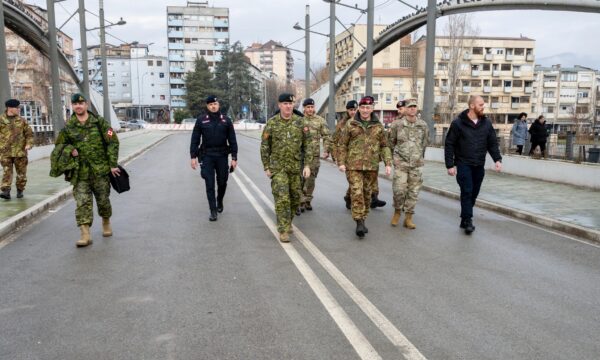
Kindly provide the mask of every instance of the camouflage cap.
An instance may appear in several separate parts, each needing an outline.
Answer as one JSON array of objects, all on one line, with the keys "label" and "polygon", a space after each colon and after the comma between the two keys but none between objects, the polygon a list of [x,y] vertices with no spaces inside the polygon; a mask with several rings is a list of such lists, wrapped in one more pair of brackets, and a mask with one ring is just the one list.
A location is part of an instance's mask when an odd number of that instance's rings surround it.
[{"label": "camouflage cap", "polygon": [[408,107],[412,107],[412,106],[416,107],[418,106],[417,101],[416,99],[407,99],[409,100],[405,100],[405,106]]},{"label": "camouflage cap", "polygon": [[85,102],[87,101],[86,97],[82,94],[80,93],[76,93],[71,96],[71,103],[76,103]]},{"label": "camouflage cap", "polygon": [[278,98],[278,102],[295,102],[295,97],[293,94],[287,93],[281,93]]},{"label": "camouflage cap", "polygon": [[5,107],[10,108],[16,108],[20,106],[20,104],[19,100],[15,99],[10,99],[5,102]]}]

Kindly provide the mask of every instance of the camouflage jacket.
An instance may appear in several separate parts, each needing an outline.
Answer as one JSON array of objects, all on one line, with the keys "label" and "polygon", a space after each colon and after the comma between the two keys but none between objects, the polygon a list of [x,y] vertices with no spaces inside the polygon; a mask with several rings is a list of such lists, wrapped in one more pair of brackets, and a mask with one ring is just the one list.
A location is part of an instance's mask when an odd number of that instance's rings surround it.
[{"label": "camouflage jacket", "polygon": [[76,157],[71,157],[71,152],[76,148],[69,144],[64,143],[56,145],[52,152],[50,157],[51,165],[51,169],[49,175],[52,177],[58,177],[64,174],[66,181],[70,181],[73,185],[77,183],[77,176],[79,164]]},{"label": "camouflage jacket", "polygon": [[321,138],[323,141],[324,151],[331,153],[332,151],[332,142],[330,132],[326,122],[323,118],[317,115],[310,116],[306,116],[304,118],[309,128],[313,150],[313,155],[316,159],[320,153],[320,148]]},{"label": "camouflage jacket", "polygon": [[[116,134],[109,124],[102,118],[92,113],[88,112],[89,117],[85,123],[81,124],[74,113],[59,134],[55,143],[56,145],[67,144],[74,146],[78,152],[79,168],[78,175],[79,179],[88,179],[90,174],[99,175],[107,175],[111,168],[117,167],[118,163],[119,142]],[[102,140],[102,136],[107,145],[106,152]]]},{"label": "camouflage jacket", "polygon": [[339,142],[340,146],[338,150],[338,165],[345,165],[347,170],[359,170],[378,171],[380,159],[383,160],[386,166],[391,165],[391,154],[387,142],[383,125],[379,121],[376,115],[372,113],[370,122],[364,122],[360,121],[360,113],[357,112],[355,118],[348,121],[343,131]]},{"label": "camouflage jacket", "polygon": [[283,171],[288,172],[299,172],[303,163],[310,164],[313,158],[313,148],[311,145],[311,138],[310,131],[305,119],[294,114],[292,115],[291,119],[285,120],[278,114],[268,120],[262,132],[261,151],[261,158],[264,170],[270,170],[272,174]]},{"label": "camouflage jacket", "polygon": [[339,148],[339,144],[342,134],[343,130],[345,127],[347,123],[348,118],[348,114],[347,112],[343,114],[341,118],[336,125],[336,128],[332,138],[333,147],[335,152],[337,153],[337,149]]},{"label": "camouflage jacket", "polygon": [[405,116],[394,121],[391,126],[389,141],[393,154],[394,167],[419,167],[424,165],[424,155],[426,147],[428,143],[429,133],[428,125],[422,120],[417,118],[415,122],[409,122]]},{"label": "camouflage jacket", "polygon": [[26,157],[27,153],[25,149],[26,145],[33,146],[33,133],[31,128],[24,119],[19,116],[8,117],[6,113],[5,113],[0,116],[0,157]]}]

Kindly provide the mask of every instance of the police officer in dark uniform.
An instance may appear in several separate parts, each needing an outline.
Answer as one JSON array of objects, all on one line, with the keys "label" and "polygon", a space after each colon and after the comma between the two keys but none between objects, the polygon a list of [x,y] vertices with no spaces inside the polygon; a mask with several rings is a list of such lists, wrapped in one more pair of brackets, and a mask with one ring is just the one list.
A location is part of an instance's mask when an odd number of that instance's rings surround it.
[{"label": "police officer in dark uniform", "polygon": [[[231,171],[237,166],[237,154],[238,150],[234,128],[231,120],[219,112],[219,103],[217,98],[211,95],[206,98],[207,113],[198,117],[193,130],[190,147],[191,167],[195,170],[200,164],[201,176],[205,181],[210,213],[209,221],[217,221],[217,212],[223,212],[223,201],[227,184],[229,167],[228,162],[228,153],[232,154]],[[218,187],[217,196],[215,200],[215,172]],[[201,163],[198,164],[198,157]]]}]

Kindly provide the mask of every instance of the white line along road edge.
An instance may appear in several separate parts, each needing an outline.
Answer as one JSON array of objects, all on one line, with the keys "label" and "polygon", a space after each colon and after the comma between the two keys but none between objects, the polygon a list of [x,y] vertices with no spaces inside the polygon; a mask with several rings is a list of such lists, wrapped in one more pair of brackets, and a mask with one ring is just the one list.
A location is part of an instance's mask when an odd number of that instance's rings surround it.
[{"label": "white line along road edge", "polygon": [[[406,360],[427,360],[419,351],[368,299],[311,241],[294,225],[294,233],[302,244],[339,285],[352,299],[389,340],[393,345],[397,347]],[[240,174],[267,206],[274,211],[274,205],[270,199],[265,195],[239,167],[236,168]],[[277,232],[273,233],[277,236]]]},{"label": "white line along road edge", "polygon": [[[382,359],[381,357],[358,328],[309,266],[297,251],[291,244],[280,243],[278,239],[279,234],[273,221],[244,184],[234,172],[232,176],[244,194],[280,244],[318,298],[324,306],[357,353],[361,359]],[[237,166],[237,171],[242,171]],[[249,180],[244,174],[243,176]]]}]

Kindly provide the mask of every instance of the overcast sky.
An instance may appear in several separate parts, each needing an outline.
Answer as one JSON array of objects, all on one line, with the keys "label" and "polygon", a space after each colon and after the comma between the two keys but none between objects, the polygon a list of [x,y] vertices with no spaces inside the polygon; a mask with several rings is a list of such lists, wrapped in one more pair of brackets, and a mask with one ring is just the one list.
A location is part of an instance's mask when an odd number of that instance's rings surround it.
[{"label": "overcast sky", "polygon": [[[579,65],[600,69],[600,49],[597,38],[600,33],[600,14],[542,11],[502,11],[472,13],[472,23],[478,27],[480,36],[499,36],[518,37],[522,35],[536,40],[536,62],[546,66],[559,63],[565,66]],[[321,0],[211,0],[208,5],[216,7],[228,7],[230,11],[230,42],[240,41],[245,47],[254,42],[265,42],[272,39],[287,45],[302,37],[305,32],[292,29],[297,21],[304,27],[305,5],[309,4],[312,24],[329,17],[329,4]],[[186,6],[186,0],[104,0],[105,18],[116,23],[121,16],[128,24],[111,28],[107,31],[119,39],[107,35],[107,42],[118,44],[120,40],[130,42],[154,43],[150,48],[151,54],[166,55],[167,51],[166,6]],[[413,11],[397,0],[375,0],[375,23],[388,24]],[[315,65],[325,63],[327,39],[314,34],[311,38],[311,63]],[[355,22],[366,23],[366,16],[357,11],[338,6],[336,16],[347,26]],[[56,4],[57,26],[61,25],[77,8],[78,0],[66,0]],[[79,32],[76,16],[62,29],[75,40],[75,46],[79,48]],[[304,55],[294,51],[296,77],[303,77]],[[86,9],[98,14],[98,1],[86,0]],[[98,27],[98,17],[87,14],[87,28]],[[323,21],[312,29],[325,33],[329,32],[329,21]],[[98,31],[88,32],[88,45],[99,43]],[[345,3],[365,8],[368,0],[341,0]],[[405,0],[411,4],[426,6],[428,0]],[[304,39],[289,46],[304,51]],[[46,0],[28,0],[32,3],[45,8]],[[438,35],[443,32],[444,18],[438,20]],[[343,31],[342,25],[337,24],[336,33]],[[426,33],[423,27],[419,33]]]}]

